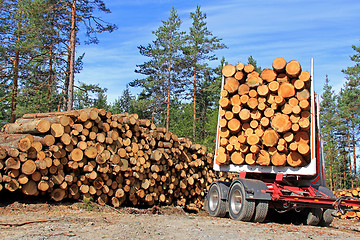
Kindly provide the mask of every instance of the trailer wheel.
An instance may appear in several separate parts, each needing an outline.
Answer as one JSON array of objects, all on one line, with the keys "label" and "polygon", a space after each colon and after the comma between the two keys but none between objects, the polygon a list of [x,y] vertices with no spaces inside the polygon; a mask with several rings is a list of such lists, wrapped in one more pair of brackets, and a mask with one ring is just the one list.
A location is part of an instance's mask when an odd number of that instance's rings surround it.
[{"label": "trailer wheel", "polygon": [[232,185],[232,186],[230,190],[228,198],[228,202],[229,214],[232,219],[242,221],[250,221],[252,218],[254,214],[255,206],[255,201],[253,200],[249,200],[245,198],[245,190],[242,184],[238,182],[237,182]]},{"label": "trailer wheel", "polygon": [[317,226],[319,223],[322,217],[323,213],[322,209],[318,208],[312,208],[311,210],[310,208],[308,215],[307,214],[306,224],[308,225]]},{"label": "trailer wheel", "polygon": [[260,223],[265,221],[268,211],[268,201],[259,200],[257,201],[256,202],[255,213],[254,215],[253,222],[258,222]]},{"label": "trailer wheel", "polygon": [[[321,209],[323,210],[322,217],[320,221],[319,226],[327,227],[328,226],[331,224],[334,218],[334,216],[332,215],[334,211],[333,209]],[[326,194],[330,197],[335,198],[335,196],[331,190],[325,187],[321,186],[320,186],[318,190]]]},{"label": "trailer wheel", "polygon": [[208,212],[210,216],[219,217],[224,217],[226,214],[226,203],[225,201],[221,199],[220,193],[220,189],[218,185],[219,184],[213,184],[210,188],[208,193],[207,196],[207,202],[206,200],[207,208]]},{"label": "trailer wheel", "polygon": [[332,215],[334,211],[333,209],[323,209],[322,219],[320,221],[319,226],[326,227],[330,226],[330,225],[332,222],[334,218],[334,216]]}]

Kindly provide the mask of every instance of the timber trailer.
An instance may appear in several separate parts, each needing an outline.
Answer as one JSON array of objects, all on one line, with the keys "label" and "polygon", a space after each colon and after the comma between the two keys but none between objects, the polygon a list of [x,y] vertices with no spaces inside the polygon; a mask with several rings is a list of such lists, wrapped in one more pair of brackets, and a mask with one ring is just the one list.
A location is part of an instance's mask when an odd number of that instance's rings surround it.
[{"label": "timber trailer", "polygon": [[[295,211],[295,218],[299,218],[302,223],[309,225],[329,226],[333,220],[334,214],[338,212],[344,213],[345,211],[350,209],[355,206],[360,207],[360,200],[353,198],[344,196],[337,198],[334,196],[333,192],[326,188],[324,162],[320,128],[319,109],[319,96],[314,92],[313,67],[313,59],[311,59],[311,112],[310,141],[311,161],[306,167],[274,166],[236,165],[232,164],[226,165],[217,165],[216,158],[220,142],[220,138],[219,133],[220,129],[218,120],[217,131],[213,170],[217,171],[234,172],[239,173],[239,177],[230,182],[220,181],[214,181],[210,186],[205,199],[205,208],[211,216],[218,217],[224,217],[228,214],[232,219],[241,221],[262,222],[266,219],[267,214],[270,209],[280,213],[290,211]],[[222,82],[222,90],[224,85],[224,76]]]}]

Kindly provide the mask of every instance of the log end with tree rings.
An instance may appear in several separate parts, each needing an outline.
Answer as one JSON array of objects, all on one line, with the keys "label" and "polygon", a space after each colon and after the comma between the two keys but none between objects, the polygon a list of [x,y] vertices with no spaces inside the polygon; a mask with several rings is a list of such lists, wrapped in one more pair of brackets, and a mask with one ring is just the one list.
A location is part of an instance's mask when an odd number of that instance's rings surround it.
[{"label": "log end with tree rings", "polygon": [[241,127],[241,123],[238,119],[234,118],[233,118],[229,120],[227,125],[229,130],[233,133],[236,133],[240,131]]},{"label": "log end with tree rings", "polygon": [[243,63],[239,62],[235,65],[236,70],[240,72],[244,69],[245,65]]},{"label": "log end with tree rings", "polygon": [[264,80],[268,82],[272,82],[272,81],[276,80],[277,75],[275,71],[272,69],[266,68],[264,69],[263,69],[260,77]]},{"label": "log end with tree rings", "polygon": [[260,77],[253,75],[248,75],[248,76],[246,80],[246,84],[250,87],[256,87],[262,84],[263,82],[263,81]]},{"label": "log end with tree rings", "polygon": [[292,152],[288,154],[287,158],[287,162],[290,166],[294,167],[298,167],[304,165],[304,160],[302,156],[302,155],[297,152]]},{"label": "log end with tree rings", "polygon": [[288,115],[277,113],[273,118],[271,121],[271,125],[273,129],[280,133],[282,133],[290,130],[292,125],[292,124]]},{"label": "log end with tree rings", "polygon": [[255,68],[252,64],[248,64],[244,66],[244,70],[246,73],[250,73],[254,71],[255,69]]},{"label": "log end with tree rings", "polygon": [[271,158],[269,152],[265,150],[260,150],[260,151],[256,160],[256,162],[258,165],[265,166],[269,166],[271,162]]},{"label": "log end with tree rings", "polygon": [[288,75],[293,78],[294,78],[298,77],[301,71],[301,66],[299,62],[295,60],[291,60],[291,61],[287,63],[286,67],[286,71],[287,75]]},{"label": "log end with tree rings", "polygon": [[263,145],[267,146],[268,147],[272,147],[276,145],[278,141],[279,137],[278,133],[275,130],[271,129],[267,129],[269,130],[265,130],[264,134],[263,132],[262,141]]},{"label": "log end with tree rings", "polygon": [[310,73],[307,71],[301,71],[300,75],[298,77],[299,79],[305,82],[306,82],[310,81],[311,77]]},{"label": "log end with tree rings", "polygon": [[281,97],[286,98],[293,97],[295,94],[295,89],[294,85],[290,84],[292,83],[285,83],[287,82],[283,83],[279,86],[278,92],[279,96],[283,96]]},{"label": "log end with tree rings", "polygon": [[225,65],[222,69],[222,74],[226,77],[231,77],[235,74],[236,70],[235,66],[231,65],[232,64],[229,64]]},{"label": "log end with tree rings", "polygon": [[259,85],[257,88],[257,92],[259,95],[264,97],[268,95],[269,91],[269,89],[268,85]]},{"label": "log end with tree rings", "polygon": [[277,166],[285,166],[287,162],[287,155],[284,153],[279,152],[275,151],[275,152],[271,157],[271,161],[272,165]]},{"label": "log end with tree rings", "polygon": [[246,164],[250,165],[254,165],[256,162],[256,154],[252,153],[247,153],[245,157],[245,160]]},{"label": "log end with tree rings", "polygon": [[245,74],[241,71],[237,71],[234,76],[234,78],[235,78],[240,82],[242,82],[243,78],[244,80]]},{"label": "log end with tree rings", "polygon": [[77,162],[82,160],[83,158],[83,151],[81,149],[77,148],[76,148],[72,150],[70,154],[70,159]]},{"label": "log end with tree rings", "polygon": [[248,94],[250,90],[250,87],[246,84],[241,84],[238,89],[238,93],[240,96]]},{"label": "log end with tree rings", "polygon": [[272,65],[273,69],[277,72],[283,72],[285,69],[287,63],[285,59],[281,57],[277,57],[279,58],[274,59]]},{"label": "log end with tree rings", "polygon": [[250,134],[247,138],[247,143],[250,145],[254,145],[258,144],[260,140],[259,136],[258,136],[255,134]]},{"label": "log end with tree rings", "polygon": [[45,132],[49,131],[50,127],[50,122],[46,120],[41,119],[37,124],[36,129],[41,133],[47,133]]},{"label": "log end with tree rings", "polygon": [[224,89],[228,91],[231,94],[236,92],[237,90],[238,92],[239,85],[240,85],[238,80],[233,77],[228,77],[225,82]]},{"label": "log end with tree rings", "polygon": [[235,151],[235,152],[232,153],[230,158],[232,163],[238,165],[240,165],[244,163],[245,159],[245,157],[243,153]]}]

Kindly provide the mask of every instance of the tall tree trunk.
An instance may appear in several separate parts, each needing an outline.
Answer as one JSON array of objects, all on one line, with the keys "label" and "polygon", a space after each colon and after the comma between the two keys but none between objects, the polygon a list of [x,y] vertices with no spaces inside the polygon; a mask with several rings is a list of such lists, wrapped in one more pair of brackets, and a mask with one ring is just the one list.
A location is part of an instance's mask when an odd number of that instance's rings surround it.
[{"label": "tall tree trunk", "polygon": [[[67,108],[68,96],[69,83],[70,69],[70,56],[68,52],[68,58],[67,62],[65,78],[63,91],[62,92],[62,108],[64,112]],[[58,106],[58,110],[59,112],[59,108]],[[68,51],[69,53],[69,50]]]},{"label": "tall tree trunk", "polygon": [[72,110],[73,106],[73,97],[74,81],[75,61],[75,47],[76,27],[76,0],[72,0],[71,24],[70,34],[69,49],[69,59],[70,57],[69,66],[69,73],[68,94],[67,109],[68,111]]},{"label": "tall tree trunk", "polygon": [[355,134],[355,127],[353,123],[352,126],[352,141],[353,153],[353,157],[354,173],[354,178],[356,182],[357,176],[357,171],[356,156],[356,149]]},{"label": "tall tree trunk", "polygon": [[332,163],[331,159],[333,158],[330,157],[331,151],[329,147],[328,152],[328,158],[329,174],[330,189],[332,192],[334,188],[333,183],[333,176],[332,167]]},{"label": "tall tree trunk", "polygon": [[172,53],[172,47],[171,42],[173,38],[173,32],[171,32],[170,43],[169,55],[168,72],[168,84],[167,101],[167,106],[166,123],[166,130],[169,131],[169,120],[170,108],[170,104],[171,86],[171,75]]},{"label": "tall tree trunk", "polygon": [[349,166],[350,172],[351,182],[351,186],[353,189],[353,175],[352,166],[351,151],[351,146],[350,135],[348,132],[347,136],[348,134],[348,150]]},{"label": "tall tree trunk", "polygon": [[[19,50],[17,45],[16,49],[15,56],[13,63],[13,74],[12,93],[12,97],[11,112],[10,123],[14,123],[16,119],[17,98],[18,88],[19,70],[19,54],[20,56]],[[16,40],[19,41],[19,38]]]},{"label": "tall tree trunk", "polygon": [[169,112],[170,107],[170,103],[171,87],[171,57],[169,58],[168,71],[168,84],[167,101],[167,106],[166,123],[166,131],[169,131],[169,116],[170,110]]},{"label": "tall tree trunk", "polygon": [[153,107],[151,118],[151,123],[154,123],[154,118],[155,114],[156,102]]},{"label": "tall tree trunk", "polygon": [[18,89],[19,71],[20,49],[20,44],[21,16],[21,9],[19,9],[19,14],[18,12],[19,17],[16,34],[15,52],[15,56],[13,60],[13,72],[12,91],[11,110],[10,123],[14,123],[16,119],[17,99]]},{"label": "tall tree trunk", "polygon": [[196,64],[197,60],[197,56],[195,56],[194,63],[194,84],[193,101],[193,139],[195,142],[196,132],[196,93],[197,89],[196,87],[197,79],[196,75],[197,71]]},{"label": "tall tree trunk", "polygon": [[53,43],[51,38],[49,53],[49,61],[48,78],[48,112],[51,112],[51,97],[52,89],[53,71]]}]

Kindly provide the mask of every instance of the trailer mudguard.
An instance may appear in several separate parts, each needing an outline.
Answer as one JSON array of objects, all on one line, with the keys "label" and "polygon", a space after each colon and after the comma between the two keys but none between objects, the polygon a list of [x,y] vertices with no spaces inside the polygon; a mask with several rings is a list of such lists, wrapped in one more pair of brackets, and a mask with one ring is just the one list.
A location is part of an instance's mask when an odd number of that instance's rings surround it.
[{"label": "trailer mudguard", "polygon": [[272,199],[270,193],[266,192],[267,189],[268,191],[267,185],[262,181],[261,180],[249,179],[237,178],[239,179],[235,179],[232,183],[232,185],[237,182],[241,183],[244,187],[245,191],[246,199],[263,200],[268,200],[270,201]]},{"label": "trailer mudguard", "polygon": [[226,201],[227,199],[227,197],[230,185],[231,185],[231,182],[219,181],[214,181],[210,186],[210,187],[215,184],[217,184],[220,190],[220,197],[221,199]]},{"label": "trailer mudguard", "polygon": [[323,186],[319,186],[317,190],[323,193],[329,197],[331,198],[335,198],[335,196],[333,192],[329,189],[328,188]]}]

